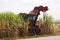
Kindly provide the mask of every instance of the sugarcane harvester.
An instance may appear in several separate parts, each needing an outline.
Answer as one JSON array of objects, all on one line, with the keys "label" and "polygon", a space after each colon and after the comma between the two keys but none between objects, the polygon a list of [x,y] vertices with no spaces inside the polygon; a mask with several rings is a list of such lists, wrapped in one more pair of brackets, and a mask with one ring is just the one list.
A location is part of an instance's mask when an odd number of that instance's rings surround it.
[{"label": "sugarcane harvester", "polygon": [[29,33],[34,34],[32,35],[39,34],[40,34],[41,30],[40,31],[39,25],[36,25],[37,20],[39,15],[40,15],[40,11],[45,12],[49,9],[48,8],[47,6],[43,7],[45,6],[38,6],[34,7],[34,9],[30,12],[28,13],[30,14],[25,14],[24,16],[24,20],[27,19],[29,19],[29,25],[28,29]]}]

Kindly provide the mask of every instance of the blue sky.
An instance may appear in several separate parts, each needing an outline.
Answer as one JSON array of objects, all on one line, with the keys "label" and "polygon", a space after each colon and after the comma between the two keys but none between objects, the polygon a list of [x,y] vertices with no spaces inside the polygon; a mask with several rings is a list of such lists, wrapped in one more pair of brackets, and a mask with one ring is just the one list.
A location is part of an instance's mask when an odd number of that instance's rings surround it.
[{"label": "blue sky", "polygon": [[60,20],[60,0],[0,0],[0,12],[4,12],[11,11],[17,13],[17,14],[21,12],[29,13],[32,9],[33,10],[34,7],[37,6],[41,5],[46,6],[48,6],[49,10],[50,11],[45,12],[49,14],[49,15],[53,15],[51,16],[56,20]]}]

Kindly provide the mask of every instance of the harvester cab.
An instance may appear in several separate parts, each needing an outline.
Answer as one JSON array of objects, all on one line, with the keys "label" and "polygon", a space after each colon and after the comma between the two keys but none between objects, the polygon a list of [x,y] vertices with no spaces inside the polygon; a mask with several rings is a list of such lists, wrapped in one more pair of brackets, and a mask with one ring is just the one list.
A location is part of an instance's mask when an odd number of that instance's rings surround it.
[{"label": "harvester cab", "polygon": [[43,7],[45,6],[38,6],[34,7],[34,9],[30,12],[28,13],[30,14],[24,13],[23,17],[24,21],[29,21],[29,25],[28,29],[29,33],[34,34],[32,35],[39,34],[40,34],[40,30],[41,31],[38,24],[37,26],[36,24],[37,20],[39,15],[40,15],[40,11],[45,12],[49,9],[48,8],[47,6]]},{"label": "harvester cab", "polygon": [[29,32],[35,35],[36,34],[40,34],[40,30],[41,31],[38,24],[37,26],[36,24],[37,20],[39,15],[40,15],[40,11],[45,12],[49,9],[48,8],[47,6],[43,7],[44,6],[37,6],[39,7],[35,7],[31,12],[28,13],[30,14],[26,15],[30,17],[29,29],[28,27]]}]

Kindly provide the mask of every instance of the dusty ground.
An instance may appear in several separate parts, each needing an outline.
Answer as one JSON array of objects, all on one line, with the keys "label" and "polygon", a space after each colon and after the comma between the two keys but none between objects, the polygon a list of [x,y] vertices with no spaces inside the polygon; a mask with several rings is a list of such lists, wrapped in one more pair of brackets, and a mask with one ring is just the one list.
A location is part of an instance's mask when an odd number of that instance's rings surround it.
[{"label": "dusty ground", "polygon": [[19,40],[60,40],[60,36],[51,36],[47,37],[44,37],[32,38],[20,39],[16,39]]}]

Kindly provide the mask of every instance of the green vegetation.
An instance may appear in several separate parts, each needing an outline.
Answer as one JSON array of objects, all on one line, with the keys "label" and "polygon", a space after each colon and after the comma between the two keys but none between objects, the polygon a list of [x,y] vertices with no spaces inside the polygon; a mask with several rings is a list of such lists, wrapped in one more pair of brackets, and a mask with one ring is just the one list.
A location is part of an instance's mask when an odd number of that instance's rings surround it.
[{"label": "green vegetation", "polygon": [[[23,13],[21,13],[17,15],[17,14],[14,14],[13,12],[3,12],[3,13],[0,13],[0,38],[20,38],[20,37],[27,37],[27,38],[31,36],[28,36],[29,33],[28,33],[29,21],[24,21],[24,19],[23,16],[25,15]],[[43,35],[44,32],[46,35],[48,34],[51,34],[52,33],[53,27],[52,26],[53,26],[53,21],[52,20],[53,18],[47,14],[45,15],[45,17],[44,17],[44,21],[42,19],[38,20],[39,23],[38,24],[39,24],[39,26],[41,27],[40,29],[41,29],[41,33]],[[34,36],[40,36],[40,35],[34,35]],[[46,31],[46,33],[45,32]],[[46,33],[48,33],[46,34]],[[33,37],[33,36],[32,37]]]},{"label": "green vegetation", "polygon": [[45,13],[44,22],[46,29],[47,34],[48,33],[52,33],[52,31],[53,19],[51,15],[50,17],[47,13],[46,15]]},{"label": "green vegetation", "polygon": [[21,17],[20,17],[12,12],[2,12],[4,13],[0,13],[0,37],[3,37],[1,38],[6,37],[16,37],[16,35],[15,35],[18,30],[16,29],[18,28],[20,23],[21,23],[22,20]]},{"label": "green vegetation", "polygon": [[0,38],[4,38],[8,37],[9,38],[15,38],[28,35],[27,33],[28,31],[28,25],[29,23],[24,21],[23,18],[23,13],[21,14],[17,14],[19,15],[12,13],[14,12],[2,12],[4,13],[0,13]]}]

